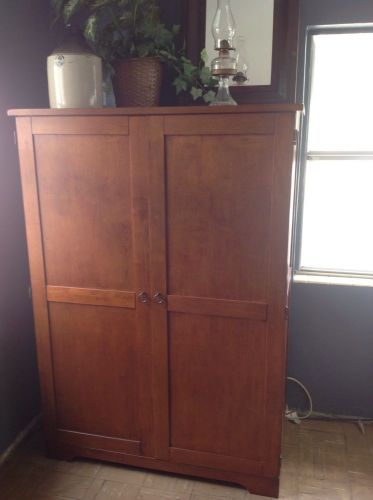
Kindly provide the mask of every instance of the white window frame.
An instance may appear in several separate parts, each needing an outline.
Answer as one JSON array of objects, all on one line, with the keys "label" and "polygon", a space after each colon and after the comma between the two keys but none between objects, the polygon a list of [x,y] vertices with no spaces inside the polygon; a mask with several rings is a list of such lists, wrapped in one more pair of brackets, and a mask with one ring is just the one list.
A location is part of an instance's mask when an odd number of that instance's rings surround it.
[{"label": "white window frame", "polygon": [[297,162],[298,166],[296,178],[296,190],[294,216],[295,221],[293,231],[292,259],[294,272],[293,276],[295,282],[318,283],[364,286],[373,286],[373,274],[320,269],[316,268],[302,267],[300,263],[301,257],[302,233],[306,170],[307,161],[314,159],[330,160],[341,159],[373,159],[373,151],[357,152],[352,151],[344,152],[332,152],[308,151],[309,110],[310,106],[313,63],[312,43],[314,35],[327,34],[373,33],[373,23],[365,24],[341,25],[311,26],[307,28],[306,37],[306,52],[304,68],[303,100],[305,108],[301,123],[298,145],[299,146]]}]

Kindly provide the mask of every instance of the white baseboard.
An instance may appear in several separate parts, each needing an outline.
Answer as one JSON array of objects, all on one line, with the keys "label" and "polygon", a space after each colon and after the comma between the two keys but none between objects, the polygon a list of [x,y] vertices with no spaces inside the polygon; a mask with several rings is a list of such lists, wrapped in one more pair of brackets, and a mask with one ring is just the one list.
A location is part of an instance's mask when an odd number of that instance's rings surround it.
[{"label": "white baseboard", "polygon": [[17,436],[10,446],[0,455],[0,467],[20,444],[21,442],[25,440],[28,435],[34,430],[41,420],[41,413],[32,419],[32,420]]}]

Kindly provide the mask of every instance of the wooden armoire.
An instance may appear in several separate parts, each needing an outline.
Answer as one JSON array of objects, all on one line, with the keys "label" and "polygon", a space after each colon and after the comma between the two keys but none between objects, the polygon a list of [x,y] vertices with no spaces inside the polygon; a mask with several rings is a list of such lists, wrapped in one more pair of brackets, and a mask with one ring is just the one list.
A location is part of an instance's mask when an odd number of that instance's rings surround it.
[{"label": "wooden armoire", "polygon": [[296,114],[300,106],[263,104],[221,108],[196,107],[180,108],[74,110],[19,110],[10,112],[16,119],[44,417],[49,453],[64,458],[89,457],[147,468],[238,483],[257,494],[278,496],[285,378],[288,286],[288,252]]}]

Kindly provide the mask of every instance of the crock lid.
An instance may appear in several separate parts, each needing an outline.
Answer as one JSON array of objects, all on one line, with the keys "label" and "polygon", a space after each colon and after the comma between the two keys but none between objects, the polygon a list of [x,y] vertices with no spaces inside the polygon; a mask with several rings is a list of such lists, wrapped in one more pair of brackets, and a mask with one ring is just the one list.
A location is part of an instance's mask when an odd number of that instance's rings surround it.
[{"label": "crock lid", "polygon": [[93,52],[88,45],[84,37],[80,31],[74,27],[68,25],[66,29],[66,35],[58,46],[53,50],[52,54],[93,54]]}]

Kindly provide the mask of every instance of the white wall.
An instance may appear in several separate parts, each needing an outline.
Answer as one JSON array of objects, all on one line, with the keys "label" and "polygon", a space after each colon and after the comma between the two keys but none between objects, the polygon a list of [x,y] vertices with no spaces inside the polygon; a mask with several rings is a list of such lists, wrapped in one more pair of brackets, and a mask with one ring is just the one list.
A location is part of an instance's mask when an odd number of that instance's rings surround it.
[{"label": "white wall", "polygon": [[[271,81],[272,53],[274,0],[231,0],[231,6],[237,27],[235,42],[237,46],[238,35],[244,36],[247,44],[248,71],[249,85],[269,85]],[[216,56],[213,38],[211,32],[211,27],[217,6],[217,0],[207,0],[206,27],[206,48],[209,54],[209,62]]]}]

